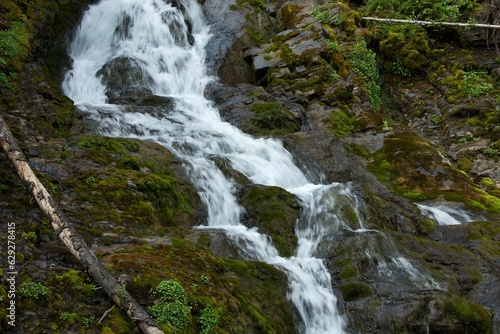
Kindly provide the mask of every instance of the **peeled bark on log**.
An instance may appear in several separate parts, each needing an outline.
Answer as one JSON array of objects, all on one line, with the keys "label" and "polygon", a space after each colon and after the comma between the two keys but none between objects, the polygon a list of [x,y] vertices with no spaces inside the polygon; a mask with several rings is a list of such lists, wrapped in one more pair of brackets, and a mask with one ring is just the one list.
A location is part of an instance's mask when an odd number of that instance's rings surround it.
[{"label": "peeled bark on log", "polygon": [[4,152],[21,180],[27,187],[41,209],[48,218],[50,223],[56,234],[68,249],[99,286],[101,286],[108,295],[127,315],[137,326],[144,334],[159,334],[164,333],[145,310],[139,304],[126,290],[124,286],[119,284],[115,278],[110,274],[104,266],[90,250],[80,234],[75,230],[48,192],[35,175],[29,165],[25,156],[19,147],[5,121],[0,114],[0,144]]}]

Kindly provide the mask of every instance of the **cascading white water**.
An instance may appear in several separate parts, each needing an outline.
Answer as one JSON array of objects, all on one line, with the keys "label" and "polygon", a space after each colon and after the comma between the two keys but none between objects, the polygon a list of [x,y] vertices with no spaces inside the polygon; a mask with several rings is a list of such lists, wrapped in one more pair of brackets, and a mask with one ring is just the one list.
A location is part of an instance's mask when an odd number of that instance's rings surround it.
[{"label": "cascading white water", "polygon": [[435,220],[438,224],[443,225],[457,225],[463,223],[475,221],[479,221],[484,220],[484,217],[477,215],[473,215],[463,210],[459,210],[449,207],[445,205],[439,205],[435,206],[427,205],[416,203],[417,207],[422,211],[422,213]]},{"label": "cascading white water", "polygon": [[[301,317],[302,323],[299,327],[301,332],[313,334],[330,333],[345,333],[345,323],[336,307],[337,300],[332,290],[330,276],[322,261],[314,257],[315,248],[325,235],[332,232],[332,228],[316,224],[324,209],[321,205],[316,205],[324,195],[334,191],[343,191],[347,186],[337,184],[324,186],[310,184],[306,177],[295,165],[291,156],[278,141],[248,136],[229,124],[221,121],[218,112],[203,96],[204,89],[209,81],[204,64],[204,48],[210,36],[197,4],[188,0],[179,1],[179,7],[161,0],[103,0],[96,5],[91,6],[85,14],[70,48],[70,55],[74,61],[73,67],[66,75],[63,85],[64,92],[74,100],[79,109],[99,121],[99,133],[107,136],[132,137],[160,142],[188,164],[191,177],[208,209],[208,226],[221,229],[239,246],[242,256],[276,265],[287,272],[290,284],[290,298]],[[293,258],[281,258],[268,237],[240,223],[241,208],[234,195],[234,185],[225,177],[212,160],[214,156],[224,158],[256,184],[280,186],[297,195],[304,204],[304,216],[297,229],[299,246]],[[134,71],[134,81],[125,83],[132,89],[137,88],[172,99],[175,105],[173,110],[165,110],[164,114],[138,112],[122,106],[107,104],[108,87],[103,83],[105,72],[114,70],[110,64],[124,59]],[[329,219],[335,216],[329,213]]]}]

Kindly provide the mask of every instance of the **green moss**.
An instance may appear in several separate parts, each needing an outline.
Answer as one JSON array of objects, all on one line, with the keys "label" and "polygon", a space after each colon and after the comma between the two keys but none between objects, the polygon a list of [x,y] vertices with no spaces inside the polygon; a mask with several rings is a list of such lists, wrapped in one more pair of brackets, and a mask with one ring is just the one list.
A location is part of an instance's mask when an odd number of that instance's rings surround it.
[{"label": "green moss", "polygon": [[175,214],[179,212],[191,212],[191,209],[187,201],[183,195],[178,192],[177,186],[175,180],[170,177],[164,176],[160,176],[153,174],[149,174],[139,178],[136,182],[136,184],[141,191],[147,196],[148,200],[152,203],[159,214],[160,221],[164,224],[169,225],[175,224]]},{"label": "green moss", "polygon": [[409,76],[413,72],[421,70],[427,65],[430,50],[429,43],[430,42],[424,29],[419,26],[407,24],[393,24],[391,25],[384,25],[380,27],[376,35],[380,40],[380,49],[381,53],[390,65],[385,65],[387,69],[391,69],[394,74],[405,76]]},{"label": "green moss", "polygon": [[373,160],[367,166],[367,170],[373,172],[379,180],[388,183],[397,194],[416,200],[433,199],[441,195],[445,200],[465,203],[468,208],[478,211],[488,211],[496,214],[500,208],[498,197],[489,194],[475,186],[467,175],[461,171],[455,169],[447,164],[443,163],[442,158],[438,151],[420,138],[408,132],[391,133],[385,140],[383,147],[373,154]]},{"label": "green moss", "polygon": [[344,280],[348,280],[357,276],[357,270],[353,267],[351,266],[347,266],[342,269],[339,275],[339,277],[343,279]]},{"label": "green moss", "polygon": [[396,179],[396,174],[390,170],[395,169],[387,159],[387,155],[382,151],[376,151],[373,157],[373,161],[367,165],[367,170],[375,174],[375,176],[381,181],[390,182]]},{"label": "green moss", "polygon": [[299,123],[295,119],[292,113],[287,110],[282,109],[278,103],[272,102],[266,103],[256,103],[251,106],[250,109],[255,114],[253,124],[254,131],[259,134],[281,134],[295,132],[299,130]]},{"label": "green moss", "polygon": [[[172,245],[154,246],[152,251],[145,254],[139,254],[140,247],[130,247],[121,253],[107,254],[104,260],[111,265],[113,273],[117,275],[124,273],[135,278],[126,287],[135,296],[139,296],[141,304],[152,305],[157,297],[148,292],[163,280],[174,279],[182,285],[187,299],[187,305],[191,307],[189,325],[182,330],[186,333],[199,333],[201,329],[202,314],[207,305],[211,305],[219,317],[218,325],[220,334],[233,332],[244,333],[252,332],[295,333],[292,313],[286,298],[286,275],[281,271],[267,264],[255,261],[238,261],[215,257],[205,250],[187,245],[176,247]],[[106,323],[102,325],[115,329],[111,324]]]},{"label": "green moss", "polygon": [[363,282],[351,282],[353,283],[348,283],[341,286],[340,289],[343,298],[347,301],[352,301],[368,297],[373,294],[372,288],[367,284]]},{"label": "green moss", "polygon": [[106,327],[112,329],[112,333],[117,334],[128,334],[134,332],[134,324],[129,320],[128,316],[124,314],[119,308],[114,308],[108,316],[104,318],[102,323],[103,331]]},{"label": "green moss", "polygon": [[482,306],[471,302],[456,295],[451,295],[444,299],[442,305],[443,311],[447,313],[450,317],[455,318],[460,322],[463,332],[472,333],[491,333],[491,328],[492,314]]},{"label": "green moss", "polygon": [[361,145],[354,143],[345,143],[344,146],[348,152],[350,152],[366,159],[370,159],[371,157],[371,153],[368,149]]},{"label": "green moss", "polygon": [[140,170],[141,164],[139,160],[136,156],[132,155],[126,155],[121,158],[119,162],[119,165],[121,168],[135,170]]},{"label": "green moss", "polygon": [[428,199],[427,195],[420,193],[421,192],[409,191],[411,192],[407,192],[403,193],[403,196],[410,199],[418,201],[423,201]]},{"label": "green moss", "polygon": [[333,133],[339,138],[345,138],[348,133],[353,132],[355,128],[353,123],[352,116],[342,110],[338,109],[333,111],[330,115],[330,122],[332,129]]},{"label": "green moss", "polygon": [[295,235],[295,225],[300,213],[300,208],[295,197],[281,188],[276,187],[252,186],[244,196],[242,200],[242,204],[247,211],[247,219],[253,220],[263,232],[268,233],[277,249],[282,256],[291,256],[297,244],[297,239]]},{"label": "green moss", "polygon": [[93,149],[102,152],[117,154],[126,154],[129,152],[136,152],[139,148],[139,144],[133,140],[118,138],[103,137],[91,136],[86,136],[78,138],[77,146],[81,149]]}]

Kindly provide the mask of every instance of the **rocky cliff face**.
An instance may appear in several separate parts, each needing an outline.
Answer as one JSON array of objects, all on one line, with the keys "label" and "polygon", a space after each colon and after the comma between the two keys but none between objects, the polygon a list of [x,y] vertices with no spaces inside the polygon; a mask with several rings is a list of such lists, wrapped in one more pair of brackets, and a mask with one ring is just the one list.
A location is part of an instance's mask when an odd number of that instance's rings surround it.
[{"label": "rocky cliff face", "polygon": [[[231,2],[208,0],[202,4],[215,33],[206,55],[212,72],[220,76],[220,84],[212,85],[207,93],[216,102],[224,119],[253,135],[279,137],[304,169],[328,182],[349,182],[361,200],[359,212],[353,212],[347,198],[340,199],[335,209],[351,223],[352,229],[342,230],[320,244],[317,254],[328,266],[348,332],[463,333],[499,333],[500,173],[498,166],[500,134],[498,63],[495,32],[490,30],[374,24],[363,20],[362,16],[389,14],[368,1],[364,8],[358,2],[322,4],[297,0],[285,2]],[[141,303],[150,307],[156,300],[151,291],[164,279],[176,279],[184,287],[191,310],[187,332],[201,332],[206,308],[213,305],[219,333],[295,333],[293,310],[286,299],[286,276],[279,270],[259,262],[243,261],[222,234],[191,229],[204,221],[206,213],[179,160],[160,145],[132,140],[105,138],[92,135],[92,124],[72,110],[72,102],[61,94],[59,87],[61,72],[70,64],[63,50],[85,3],[69,1],[2,2],[0,43],[2,100],[0,110],[30,159],[31,165],[95,252]],[[3,157],[0,178],[1,227],[15,221],[17,233],[18,299],[16,332],[71,332],[130,333],[134,325],[115,308],[99,323],[100,317],[113,305],[62,248]],[[238,182],[240,202],[246,209],[245,220],[270,234],[282,255],[289,255],[295,243],[294,228],[299,211],[295,197],[278,188],[250,185],[245,177],[218,160],[221,169]],[[422,214],[414,202],[434,207],[443,205],[469,213],[476,222],[444,226]],[[496,24],[499,16],[490,2],[468,8],[463,2],[461,18]],[[121,92],[117,98],[139,105],[158,106],[169,102],[142,94],[125,96]],[[6,289],[0,286],[0,324],[6,331]],[[368,233],[352,232],[361,219]]]}]

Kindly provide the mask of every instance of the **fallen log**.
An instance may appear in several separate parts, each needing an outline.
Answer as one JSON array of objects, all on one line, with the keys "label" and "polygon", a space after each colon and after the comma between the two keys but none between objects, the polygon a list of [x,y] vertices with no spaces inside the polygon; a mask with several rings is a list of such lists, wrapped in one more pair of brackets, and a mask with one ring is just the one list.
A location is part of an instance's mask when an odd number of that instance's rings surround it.
[{"label": "fallen log", "polygon": [[159,334],[163,333],[159,326],[131,295],[127,291],[124,286],[119,284],[117,280],[111,275],[97,257],[92,253],[80,234],[74,229],[57,204],[35,175],[30,167],[24,154],[21,150],[14,138],[3,117],[0,114],[0,144],[3,150],[22,182],[28,189],[40,208],[47,217],[56,234],[72,254],[95,281],[107,294],[127,315],[137,326],[144,334]]},{"label": "fallen log", "polygon": [[446,26],[450,26],[476,28],[483,28],[500,29],[500,25],[485,24],[475,23],[464,23],[442,22],[425,21],[417,20],[393,19],[382,18],[368,17],[362,17],[363,20],[374,21],[393,23],[403,23],[421,25],[429,25]]}]

